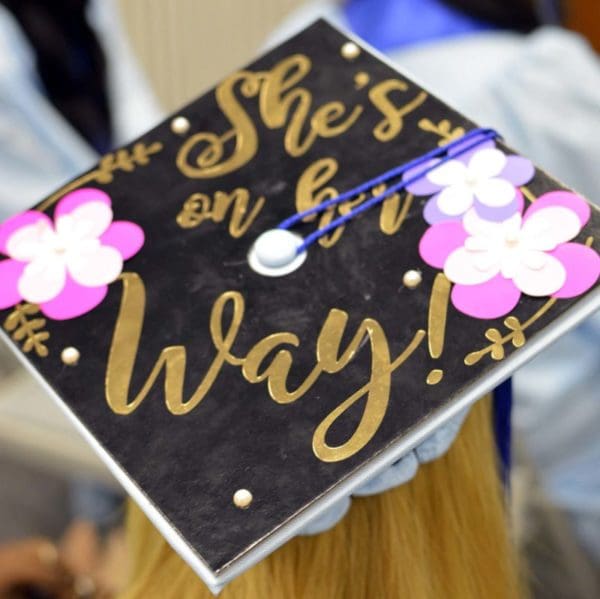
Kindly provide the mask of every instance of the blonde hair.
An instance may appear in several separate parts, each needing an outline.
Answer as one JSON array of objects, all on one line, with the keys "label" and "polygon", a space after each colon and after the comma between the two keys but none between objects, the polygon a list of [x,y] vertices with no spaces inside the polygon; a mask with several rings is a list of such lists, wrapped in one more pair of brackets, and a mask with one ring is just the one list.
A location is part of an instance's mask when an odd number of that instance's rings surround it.
[{"label": "blonde hair", "polygon": [[[312,537],[297,537],[226,587],[219,599],[437,599],[441,598],[482,599],[523,597],[515,554],[508,535],[503,493],[498,479],[495,448],[490,423],[490,401],[484,400],[474,407],[455,443],[444,457],[421,467],[414,481],[376,496],[354,499],[349,513],[330,531]],[[213,596],[187,565],[176,555],[137,507],[131,503],[128,518],[128,533],[132,563],[131,580],[121,599],[208,599]]]}]

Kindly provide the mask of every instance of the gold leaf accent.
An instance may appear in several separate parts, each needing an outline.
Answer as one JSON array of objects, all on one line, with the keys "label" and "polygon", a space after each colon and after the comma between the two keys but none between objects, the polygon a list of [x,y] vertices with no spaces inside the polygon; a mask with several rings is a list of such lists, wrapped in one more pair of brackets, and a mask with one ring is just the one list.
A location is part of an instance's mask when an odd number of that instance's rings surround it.
[{"label": "gold leaf accent", "polygon": [[491,355],[494,360],[500,360],[504,358],[505,354],[503,344],[503,339],[502,335],[498,329],[493,328],[486,330],[485,336],[488,340],[492,342],[491,349]]},{"label": "gold leaf accent", "polygon": [[39,313],[39,308],[36,304],[24,303],[15,306],[13,310],[4,321],[4,329],[11,334],[12,339],[18,342],[23,341],[22,350],[26,353],[33,351],[40,357],[47,357],[49,353],[48,349],[44,343],[50,338],[50,334],[42,329],[46,326],[46,320],[43,318],[36,318],[29,320],[28,317]]},{"label": "gold leaf accent", "polygon": [[431,370],[427,377],[426,381],[428,385],[435,385],[439,383],[442,379],[444,375],[444,371],[440,369],[434,369],[432,370]]},{"label": "gold leaf accent", "polygon": [[556,304],[556,299],[550,298],[543,306],[526,321],[521,324],[519,320],[514,316],[510,316],[505,319],[504,324],[511,332],[503,336],[498,329],[492,328],[486,331],[485,336],[491,343],[486,347],[480,350],[469,353],[464,359],[464,363],[468,366],[472,366],[481,360],[488,352],[494,360],[502,360],[505,356],[504,344],[511,342],[515,348],[522,347],[526,341],[524,331],[536,322],[552,308]]},{"label": "gold leaf accent", "polygon": [[504,323],[506,327],[510,330],[514,331],[512,342],[513,346],[517,348],[521,347],[526,343],[526,338],[524,334],[522,325],[519,320],[519,319],[514,316],[510,316],[505,319]]},{"label": "gold leaf accent", "polygon": [[447,119],[443,119],[436,125],[434,122],[427,118],[422,118],[418,124],[419,128],[423,130],[434,134],[441,138],[437,145],[443,146],[459,138],[465,134],[465,129],[462,127],[457,127],[453,128],[451,122]]},{"label": "gold leaf accent", "polygon": [[87,183],[94,182],[101,184],[107,184],[112,182],[114,178],[114,173],[119,171],[132,172],[136,167],[147,165],[150,161],[150,157],[163,149],[163,144],[159,142],[155,142],[148,145],[138,141],[131,150],[123,148],[102,157],[96,169],[82,176],[68,184],[47,199],[38,206],[38,210],[43,211],[49,208],[65,195]]}]

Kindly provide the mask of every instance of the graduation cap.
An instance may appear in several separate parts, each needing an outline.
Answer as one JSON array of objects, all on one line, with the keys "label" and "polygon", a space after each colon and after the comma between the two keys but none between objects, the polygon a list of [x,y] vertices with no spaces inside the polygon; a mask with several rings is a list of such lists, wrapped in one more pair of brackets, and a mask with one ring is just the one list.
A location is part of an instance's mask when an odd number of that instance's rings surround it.
[{"label": "graduation cap", "polygon": [[513,371],[600,306],[598,244],[600,216],[594,207],[503,145],[495,132],[477,126],[411,81],[374,52],[321,20],[234,75],[136,141],[102,158],[96,167],[0,227],[1,331],[128,492],[177,551],[214,592],[281,545],[337,501],[392,464],[470,404],[505,380]]}]

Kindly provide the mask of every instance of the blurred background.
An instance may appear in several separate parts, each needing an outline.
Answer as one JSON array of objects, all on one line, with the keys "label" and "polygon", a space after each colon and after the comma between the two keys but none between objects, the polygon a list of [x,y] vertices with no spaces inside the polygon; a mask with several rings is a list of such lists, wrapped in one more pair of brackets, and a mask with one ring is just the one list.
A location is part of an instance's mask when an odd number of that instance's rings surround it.
[{"label": "blurred background", "polygon": [[[408,41],[392,30],[382,30],[376,19],[360,22],[360,10],[366,7],[371,13],[404,10],[403,0],[360,0],[346,4],[297,0],[89,0],[36,1],[32,0],[0,0],[0,220],[29,206],[95,162],[97,156],[143,132],[167,114],[212,87],[223,76],[248,62],[269,42],[299,28],[323,10],[333,20],[362,34],[462,109],[504,133],[510,143],[596,201],[600,198],[600,64],[596,53],[600,48],[600,1],[592,0],[547,1],[514,0],[510,2],[422,0],[422,5],[406,0],[406,9],[419,5],[424,12],[452,9],[448,23],[439,29],[423,27],[422,39]],[[515,380],[515,464],[511,476],[515,534],[529,559],[533,592],[538,598],[600,598],[600,324],[596,322],[569,337]],[[2,346],[0,350],[0,598],[2,589],[2,559],[22,561],[22,553],[13,551],[15,541],[35,537],[58,543],[70,570],[82,574],[83,589],[78,596],[92,596],[100,583],[111,592],[121,584],[125,561],[120,532],[122,505],[116,483],[58,410]],[[520,66],[486,90],[475,76],[462,97],[453,97],[455,82],[442,80],[433,67],[454,47],[473,56],[481,39],[491,60],[510,59]],[[529,81],[534,81],[548,111],[539,123]],[[56,68],[77,55],[79,70]],[[581,354],[590,358],[573,365],[565,357]],[[550,372],[559,373],[547,386],[540,382]],[[564,402],[570,400],[574,417],[565,416]],[[503,106],[500,82],[511,93]],[[498,78],[506,65],[498,60]],[[480,112],[497,104],[499,111]]]},{"label": "blurred background", "polygon": [[[211,5],[203,0],[171,0],[167,3],[156,0],[120,0],[119,7],[133,48],[143,65],[158,97],[166,110],[174,110],[214,84],[226,74],[250,60],[279,22],[304,4],[304,0],[222,0]],[[582,33],[600,50],[600,3],[596,0],[570,0],[562,6],[566,26]],[[211,57],[206,62],[202,57]],[[192,56],[198,60],[188,60]]]}]

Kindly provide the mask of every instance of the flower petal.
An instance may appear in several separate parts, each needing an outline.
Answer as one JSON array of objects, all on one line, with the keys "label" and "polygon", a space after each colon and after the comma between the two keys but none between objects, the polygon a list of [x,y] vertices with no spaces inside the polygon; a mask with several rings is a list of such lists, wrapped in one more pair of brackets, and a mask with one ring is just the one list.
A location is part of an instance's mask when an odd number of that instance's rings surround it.
[{"label": "flower petal", "polygon": [[475,153],[470,159],[468,165],[469,174],[479,179],[489,179],[498,176],[502,171],[506,165],[507,160],[505,155],[502,151],[495,148],[489,148],[487,149],[482,149]]},{"label": "flower petal", "polygon": [[561,191],[555,191],[544,194],[529,206],[524,216],[525,220],[529,219],[534,214],[540,210],[550,207],[562,207],[570,210],[576,213],[581,223],[581,229],[587,223],[591,215],[591,209],[589,203],[581,197],[573,192]]},{"label": "flower petal", "polygon": [[457,249],[463,246],[467,237],[467,233],[461,223],[449,221],[437,224],[427,229],[420,241],[419,246],[419,252],[422,259],[429,265],[435,268],[442,269],[449,255]]},{"label": "flower petal", "polygon": [[562,263],[556,258],[549,254],[545,254],[546,257],[545,262],[541,268],[531,268],[524,260],[516,270],[513,277],[514,284],[519,288],[522,293],[536,297],[543,297],[552,295],[561,289],[565,283],[567,275],[566,270]]},{"label": "flower petal", "polygon": [[512,311],[519,301],[521,293],[511,280],[499,275],[480,285],[454,285],[451,294],[451,300],[456,309],[469,316],[482,319],[492,319],[504,316]]},{"label": "flower petal", "polygon": [[535,174],[535,168],[532,162],[528,159],[524,157],[516,155],[506,156],[507,160],[503,170],[499,173],[498,177],[506,180],[516,186],[523,185],[531,181]]},{"label": "flower petal", "polygon": [[1,224],[0,225],[0,252],[8,255],[7,244],[9,238],[19,230],[25,227],[37,224],[43,222],[52,228],[52,221],[46,214],[36,211],[26,211],[10,218]]},{"label": "flower petal", "polygon": [[107,246],[111,246],[118,250],[124,261],[137,254],[143,245],[145,240],[144,231],[138,225],[128,221],[114,221],[100,238],[102,245]]},{"label": "flower petal", "polygon": [[48,301],[55,298],[62,290],[65,284],[66,276],[66,271],[64,263],[61,259],[51,255],[41,256],[25,266],[23,273],[18,282],[18,289],[20,294],[25,301],[37,304]]},{"label": "flower petal", "polygon": [[533,249],[549,251],[554,249],[560,244],[571,240],[580,232],[581,224],[578,215],[570,209],[560,206],[551,206],[537,211],[523,222],[522,230],[522,234],[528,247]]},{"label": "flower petal", "polygon": [[69,214],[82,205],[92,202],[101,202],[110,208],[112,204],[110,197],[103,191],[93,188],[81,188],[65,195],[58,203],[55,209],[54,216],[55,220],[64,215]]},{"label": "flower petal", "polygon": [[480,217],[478,213],[474,208],[466,212],[462,220],[464,228],[469,234],[474,236],[499,237],[504,237],[506,230],[515,231],[520,231],[522,218],[520,213],[516,213],[504,221],[500,222],[494,222]]},{"label": "flower petal", "polygon": [[8,239],[6,243],[6,248],[7,254],[12,258],[24,262],[30,262],[36,259],[38,256],[43,255],[47,252],[48,247],[55,235],[51,222],[41,219],[34,224],[25,226],[15,231]]},{"label": "flower petal", "polygon": [[423,216],[426,222],[432,225],[438,223],[455,220],[461,220],[462,215],[451,216],[446,214],[439,209],[438,204],[439,194],[436,194],[429,199],[426,203],[423,210]]},{"label": "flower petal", "polygon": [[83,248],[77,253],[70,253],[66,258],[68,272],[75,282],[85,287],[92,287],[103,286],[116,280],[121,273],[123,265],[123,260],[118,250],[110,246],[92,245],[89,247]]},{"label": "flower petal", "polygon": [[522,213],[524,206],[523,194],[517,189],[514,200],[505,206],[495,207],[489,206],[476,199],[474,203],[474,208],[478,216],[482,219],[495,222],[501,222],[508,219],[517,213]]},{"label": "flower petal", "polygon": [[[497,147],[493,139],[488,139],[477,144],[477,140],[484,138],[482,133],[466,141],[459,143],[454,147],[448,151],[449,155],[454,156],[465,164],[468,164],[472,156],[483,149]],[[467,146],[472,148],[462,153],[461,153]]]},{"label": "flower petal", "polygon": [[469,251],[462,246],[450,254],[444,265],[444,272],[450,281],[458,284],[467,285],[476,285],[487,281],[495,277],[499,272],[500,266],[496,258],[491,252],[481,251]]},{"label": "flower petal", "polygon": [[107,295],[108,289],[107,285],[96,287],[84,287],[76,283],[71,277],[67,275],[65,286],[62,291],[55,299],[41,304],[40,308],[43,314],[52,319],[57,320],[66,320],[80,316],[92,310],[102,302]]},{"label": "flower petal", "polygon": [[70,213],[59,216],[56,220],[56,230],[59,235],[64,235],[76,239],[93,239],[97,238],[105,232],[111,224],[113,215],[111,207],[102,202],[93,202],[84,203],[73,209]]},{"label": "flower petal", "polygon": [[[427,176],[422,176],[406,187],[408,192],[418,196],[429,195],[439,192],[441,187],[431,182]],[[437,158],[429,162],[410,169],[405,172],[402,178],[403,181],[408,181],[419,175],[430,166],[440,161]]]},{"label": "flower petal", "polygon": [[24,263],[13,260],[4,260],[0,262],[0,310],[11,307],[19,303],[22,298],[18,288],[18,282],[26,265]]},{"label": "flower petal", "polygon": [[477,185],[475,189],[475,197],[483,204],[492,207],[503,207],[508,205],[514,201],[516,197],[516,189],[512,184],[505,180],[498,178],[492,178],[484,181]]},{"label": "flower petal", "polygon": [[426,176],[429,181],[441,187],[445,187],[457,184],[464,183],[467,173],[467,169],[465,165],[458,160],[449,160],[443,163],[438,167],[429,172]]},{"label": "flower petal", "polygon": [[474,199],[471,189],[465,185],[461,184],[447,187],[441,191],[437,198],[437,206],[441,212],[450,216],[457,216],[465,213],[472,206]]},{"label": "flower petal", "polygon": [[600,257],[597,251],[584,245],[575,243],[568,243],[560,246],[550,254],[560,261],[564,267],[567,273],[566,280],[562,287],[552,295],[553,297],[565,299],[575,297],[584,293],[596,284],[600,275]]}]

